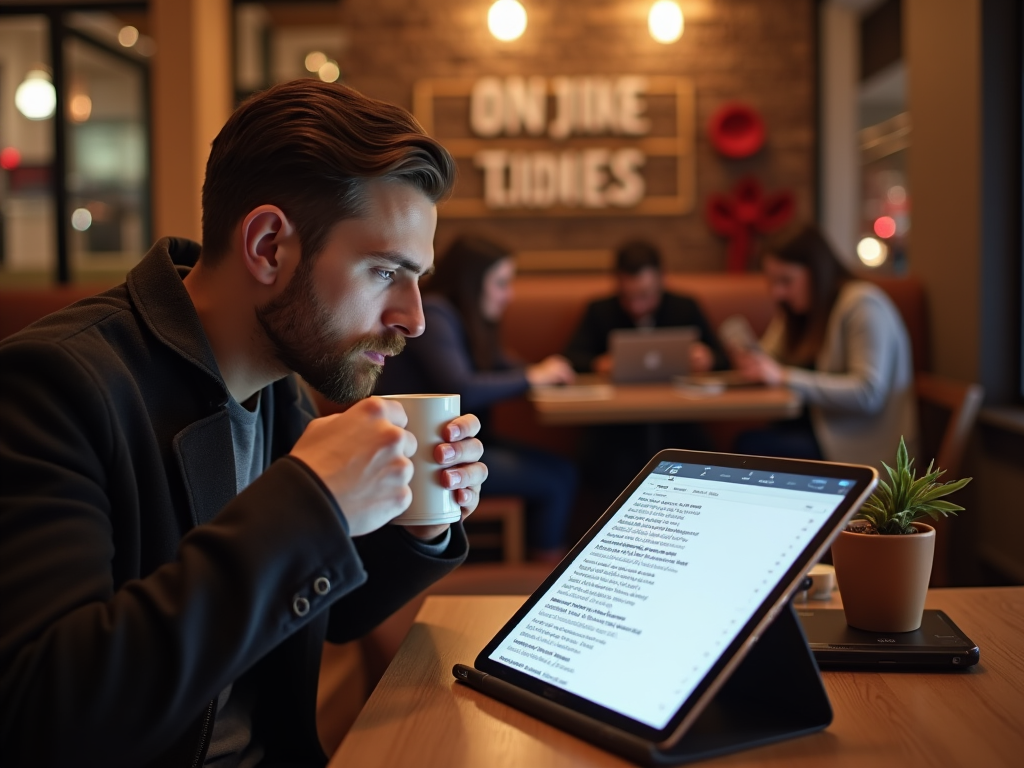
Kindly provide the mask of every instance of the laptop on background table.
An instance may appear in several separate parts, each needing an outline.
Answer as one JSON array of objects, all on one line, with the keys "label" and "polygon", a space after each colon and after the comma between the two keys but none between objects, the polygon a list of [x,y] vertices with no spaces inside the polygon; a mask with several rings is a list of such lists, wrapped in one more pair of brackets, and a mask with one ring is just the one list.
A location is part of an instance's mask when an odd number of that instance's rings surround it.
[{"label": "laptop on background table", "polygon": [[689,346],[699,340],[700,334],[696,326],[642,329],[620,329],[612,331],[609,336],[609,351],[612,361],[611,380],[615,383],[641,383],[670,382],[674,377],[689,373]]}]

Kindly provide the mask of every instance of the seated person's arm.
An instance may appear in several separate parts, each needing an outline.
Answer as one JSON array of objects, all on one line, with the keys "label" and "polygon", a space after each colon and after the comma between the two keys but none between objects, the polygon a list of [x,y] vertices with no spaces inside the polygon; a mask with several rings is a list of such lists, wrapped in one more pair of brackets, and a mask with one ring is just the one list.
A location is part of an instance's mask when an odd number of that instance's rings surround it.
[{"label": "seated person's arm", "polygon": [[596,303],[591,303],[587,308],[565,349],[564,354],[576,372],[587,372],[608,373],[611,369],[611,361],[607,353],[608,347],[608,330],[605,323],[601,322],[598,316]]},{"label": "seated person's arm", "polygon": [[751,378],[771,384],[784,384],[800,392],[807,403],[829,410],[868,414],[878,413],[884,408],[890,393],[889,383],[893,367],[898,364],[896,339],[889,324],[889,312],[870,301],[863,301],[851,311],[844,324],[846,357],[846,371],[834,373],[808,370],[796,367],[784,367],[764,354],[753,353],[745,357],[739,367]]},{"label": "seated person's arm", "polygon": [[691,355],[690,362],[691,370],[698,373],[713,370],[725,370],[731,367],[731,362],[724,348],[698,304],[697,311],[696,324],[700,333],[700,342],[691,346]]}]

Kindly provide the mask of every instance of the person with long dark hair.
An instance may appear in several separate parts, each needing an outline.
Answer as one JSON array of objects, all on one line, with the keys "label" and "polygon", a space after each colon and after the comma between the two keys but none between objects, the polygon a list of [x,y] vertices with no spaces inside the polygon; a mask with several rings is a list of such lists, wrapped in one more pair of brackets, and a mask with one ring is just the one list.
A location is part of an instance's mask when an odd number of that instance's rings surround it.
[{"label": "person with long dark hair", "polygon": [[761,264],[778,311],[762,339],[760,351],[733,350],[735,365],[751,380],[790,387],[801,394],[807,407],[800,418],[739,436],[736,449],[744,453],[853,462],[878,466],[882,458],[891,454],[902,435],[910,447],[916,443],[917,429],[911,345],[902,317],[886,293],[874,284],[854,277],[841,262],[821,232],[810,224],[796,227],[766,245]]},{"label": "person with long dark hair", "polygon": [[531,386],[570,383],[575,375],[567,360],[556,354],[530,366],[515,360],[502,349],[499,337],[500,321],[512,297],[516,263],[509,251],[483,238],[465,236],[456,240],[437,263],[436,271],[423,286],[423,302],[426,330],[422,336],[408,340],[405,351],[388,362],[377,386],[377,394],[439,392],[460,394],[462,409],[479,415],[487,438],[487,464],[489,472],[482,494],[487,495],[515,495],[525,498],[527,543],[531,559],[549,561],[560,559],[565,552],[565,538],[577,481],[575,466],[559,456],[493,436],[489,429],[488,409],[496,403],[524,394]]}]

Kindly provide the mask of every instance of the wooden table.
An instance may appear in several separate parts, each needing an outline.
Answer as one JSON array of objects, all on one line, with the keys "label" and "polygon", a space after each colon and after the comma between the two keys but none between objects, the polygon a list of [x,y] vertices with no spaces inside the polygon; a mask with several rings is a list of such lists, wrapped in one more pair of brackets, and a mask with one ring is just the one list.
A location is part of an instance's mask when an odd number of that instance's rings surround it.
[{"label": "wooden table", "polygon": [[548,425],[566,425],[695,421],[785,419],[799,416],[802,398],[795,392],[784,387],[743,387],[727,389],[719,394],[688,393],[667,384],[629,385],[588,384],[580,386],[581,399],[572,398],[573,388],[569,387],[553,392],[539,392],[530,397],[540,423]]},{"label": "wooden table", "polygon": [[[980,664],[963,672],[828,672],[822,674],[835,712],[833,724],[821,733],[716,759],[708,764],[727,766],[912,768],[916,766],[1015,767],[1024,765],[1024,587],[932,590],[926,605],[944,610],[981,648]],[[404,644],[331,762],[330,768],[519,768],[626,766],[632,765],[454,681],[450,671],[454,662],[472,663],[477,653],[524,600],[518,597],[441,596],[428,598]]]}]

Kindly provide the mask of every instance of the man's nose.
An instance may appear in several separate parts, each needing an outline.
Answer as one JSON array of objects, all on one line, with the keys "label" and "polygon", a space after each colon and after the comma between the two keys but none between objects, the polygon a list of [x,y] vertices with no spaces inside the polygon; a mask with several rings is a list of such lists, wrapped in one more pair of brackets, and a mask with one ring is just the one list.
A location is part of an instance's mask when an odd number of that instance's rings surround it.
[{"label": "man's nose", "polygon": [[422,301],[418,286],[412,286],[410,290],[397,297],[395,302],[386,309],[382,320],[385,326],[407,337],[412,338],[422,335],[425,329],[425,319],[422,305]]}]

